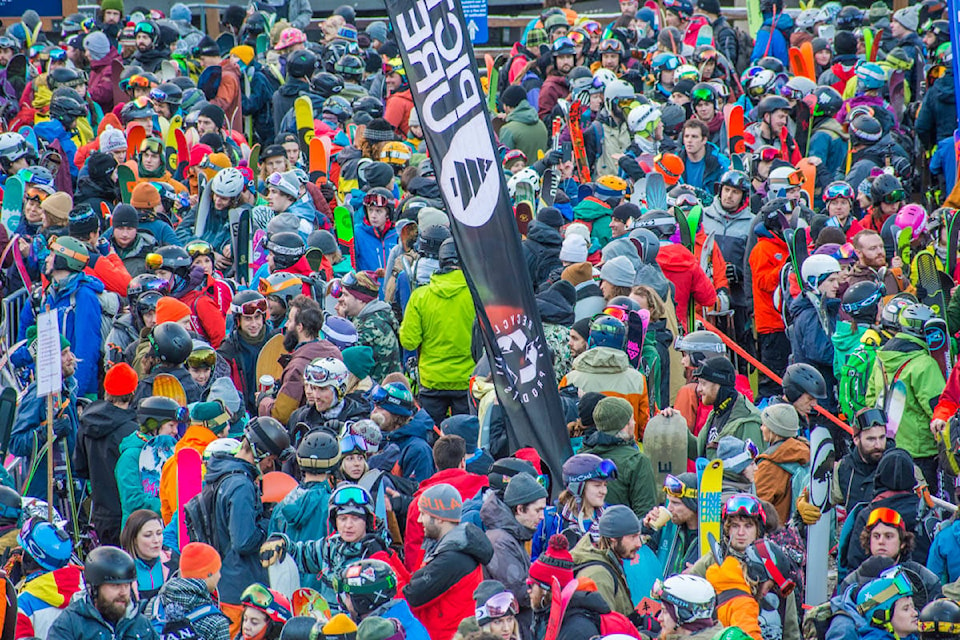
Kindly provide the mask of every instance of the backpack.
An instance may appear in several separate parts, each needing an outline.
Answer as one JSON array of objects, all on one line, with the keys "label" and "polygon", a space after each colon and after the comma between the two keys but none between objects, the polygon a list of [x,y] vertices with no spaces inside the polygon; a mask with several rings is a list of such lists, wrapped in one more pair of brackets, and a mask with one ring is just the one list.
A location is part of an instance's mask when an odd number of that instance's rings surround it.
[{"label": "backpack", "polygon": [[753,39],[748,32],[744,31],[737,26],[733,26],[737,44],[737,51],[736,60],[731,61],[735,68],[738,75],[743,73],[750,65],[750,60],[755,43]]},{"label": "backpack", "polygon": [[215,522],[216,498],[217,491],[224,480],[229,477],[244,472],[237,470],[225,474],[212,483],[205,483],[200,493],[191,498],[185,506],[184,511],[188,534],[191,541],[198,542],[203,542],[212,546],[219,551],[222,549],[217,538]]},{"label": "backpack", "polygon": [[225,615],[212,603],[205,604],[185,613],[179,605],[171,607],[171,611],[169,617],[165,606],[159,596],[154,599],[152,608],[144,613],[150,621],[153,628],[161,640],[184,640],[203,637],[193,624],[212,615]]},{"label": "backpack", "polygon": [[637,629],[629,619],[621,613],[612,610],[611,612],[600,615],[600,636],[607,637],[612,635],[627,636],[640,640],[641,637]]},{"label": "backpack", "polygon": [[803,640],[825,640],[827,632],[834,617],[841,615],[851,617],[849,613],[842,610],[834,611],[829,600],[813,607],[805,612],[802,623],[801,632]]},{"label": "backpack", "polygon": [[809,465],[802,465],[796,462],[778,463],[771,460],[777,467],[791,474],[791,492],[792,496],[790,504],[790,515],[792,516],[796,509],[795,505],[803,490],[808,487],[810,475]]},{"label": "backpack", "polygon": [[857,411],[866,407],[866,397],[867,387],[876,357],[878,345],[861,343],[847,358],[841,368],[838,386],[839,404],[844,415],[851,417],[855,415]]}]

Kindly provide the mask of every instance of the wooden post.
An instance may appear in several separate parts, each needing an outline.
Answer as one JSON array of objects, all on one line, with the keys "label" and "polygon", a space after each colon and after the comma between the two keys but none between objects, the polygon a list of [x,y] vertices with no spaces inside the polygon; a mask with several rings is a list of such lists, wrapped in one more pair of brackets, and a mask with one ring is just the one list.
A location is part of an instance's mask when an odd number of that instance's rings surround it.
[{"label": "wooden post", "polygon": [[53,500],[54,496],[53,481],[54,474],[53,453],[54,440],[53,419],[53,410],[54,406],[53,399],[53,394],[47,394],[47,441],[48,445],[47,456],[47,471],[48,475],[47,482],[48,521],[53,523]]},{"label": "wooden post", "polygon": [[[209,8],[204,11],[206,11],[206,31],[215,41],[220,34],[220,16],[218,10],[215,8]],[[216,4],[216,0],[207,0],[207,4]]]}]

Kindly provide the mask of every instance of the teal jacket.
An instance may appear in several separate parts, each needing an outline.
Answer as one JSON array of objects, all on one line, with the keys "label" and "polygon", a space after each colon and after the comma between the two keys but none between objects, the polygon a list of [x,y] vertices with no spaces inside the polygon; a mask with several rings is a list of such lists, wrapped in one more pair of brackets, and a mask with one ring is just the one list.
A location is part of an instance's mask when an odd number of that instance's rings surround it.
[{"label": "teal jacket", "polygon": [[610,225],[612,210],[607,204],[592,196],[583,199],[575,206],[573,211],[575,220],[588,222],[591,229],[591,239],[601,248],[613,239]]},{"label": "teal jacket", "polygon": [[834,361],[833,365],[835,377],[839,380],[841,375],[841,370],[848,357],[856,348],[860,346],[860,340],[870,325],[862,324],[855,325],[845,320],[839,320],[831,338],[834,348]]},{"label": "teal jacket", "polygon": [[[283,533],[292,541],[303,542],[322,540],[326,538],[329,532],[328,514],[329,510],[328,505],[331,493],[330,482],[308,482],[292,490],[273,510],[268,530],[270,534]],[[319,589],[321,583],[316,573],[301,573],[301,586]]]},{"label": "teal jacket", "polygon": [[140,475],[140,454],[147,440],[142,433],[136,431],[125,437],[120,444],[120,454],[115,471],[122,511],[122,520],[124,524],[131,513],[139,509],[148,509],[161,514],[161,503],[159,495],[155,496],[148,495],[143,488]]},{"label": "teal jacket", "polygon": [[470,349],[473,324],[476,316],[473,300],[462,271],[455,269],[450,272],[433,274],[428,285],[416,288],[411,294],[399,332],[401,346],[407,351],[419,351],[419,374],[421,386],[432,389],[466,390],[475,365]]}]

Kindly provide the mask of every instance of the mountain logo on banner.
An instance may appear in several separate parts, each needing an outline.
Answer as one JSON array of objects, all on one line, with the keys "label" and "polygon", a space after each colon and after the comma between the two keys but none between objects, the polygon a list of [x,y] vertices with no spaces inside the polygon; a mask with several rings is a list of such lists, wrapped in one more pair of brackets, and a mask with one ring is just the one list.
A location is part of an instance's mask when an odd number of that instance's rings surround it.
[{"label": "mountain logo on banner", "polygon": [[440,172],[440,185],[451,214],[460,222],[471,227],[480,227],[491,219],[501,195],[501,175],[492,143],[489,136],[485,112],[481,111],[467,122],[458,122],[447,151],[443,156]]}]

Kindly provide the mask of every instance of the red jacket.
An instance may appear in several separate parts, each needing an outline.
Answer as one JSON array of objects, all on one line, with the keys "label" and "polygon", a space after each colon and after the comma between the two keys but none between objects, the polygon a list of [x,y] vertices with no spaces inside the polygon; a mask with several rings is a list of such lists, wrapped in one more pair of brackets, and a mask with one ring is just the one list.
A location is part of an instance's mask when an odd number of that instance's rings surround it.
[{"label": "red jacket", "polygon": [[205,287],[187,292],[179,300],[191,308],[191,323],[198,334],[206,339],[214,349],[218,349],[225,337],[225,317],[209,289]]},{"label": "red jacket", "polygon": [[755,316],[755,325],[759,334],[782,332],[785,328],[781,314],[774,305],[774,293],[779,286],[781,269],[789,258],[788,247],[782,239],[774,237],[759,237],[757,243],[750,254],[749,259],[752,275]]},{"label": "red jacket", "polygon": [[113,292],[125,299],[127,295],[127,290],[131,277],[117,253],[111,253],[106,256],[102,256],[97,259],[94,267],[87,266],[84,270],[86,274],[97,278],[103,282],[106,290]]},{"label": "red jacket", "polygon": [[538,102],[538,117],[544,119],[550,114],[560,98],[567,96],[571,91],[564,75],[548,75],[541,87]]},{"label": "red jacket", "polygon": [[423,491],[436,484],[446,483],[451,485],[458,490],[464,502],[474,497],[483,488],[489,486],[489,479],[485,476],[474,474],[458,468],[439,471],[420,483],[419,487],[408,508],[404,538],[404,549],[405,565],[410,571],[414,571],[420,566],[423,556],[423,551],[421,547],[424,537],[423,525],[418,522],[419,514],[418,500]]},{"label": "red jacket", "polygon": [[960,367],[956,367],[952,371],[950,376],[936,406],[933,411],[932,418],[943,420],[949,422],[952,417],[960,410]]},{"label": "red jacket", "polygon": [[88,84],[88,92],[93,101],[100,105],[104,113],[110,112],[114,106],[113,86],[115,81],[112,77],[112,62],[116,59],[120,59],[120,55],[115,48],[111,47],[107,55],[99,61],[90,60],[90,74]]},{"label": "red jacket", "polygon": [[878,233],[882,233],[882,228],[889,216],[883,217],[879,206],[871,207],[869,213],[859,221],[863,229],[872,230]]},{"label": "red jacket", "polygon": [[716,292],[712,283],[701,268],[695,256],[687,249],[678,243],[661,246],[656,259],[665,277],[672,282],[675,288],[675,302],[677,315],[684,327],[686,327],[688,305],[691,299],[698,305],[709,307],[716,303]]},{"label": "red jacket", "polygon": [[[311,270],[305,256],[302,256],[293,266],[282,269],[277,269],[276,272],[282,272],[289,273],[300,276],[308,276],[311,274]],[[303,294],[311,298],[312,296],[311,286],[305,283],[302,286],[302,290]]]},{"label": "red jacket", "polygon": [[384,118],[397,130],[405,137],[409,129],[409,116],[414,107],[412,95],[409,89],[406,89],[396,92],[388,96],[385,105]]}]

